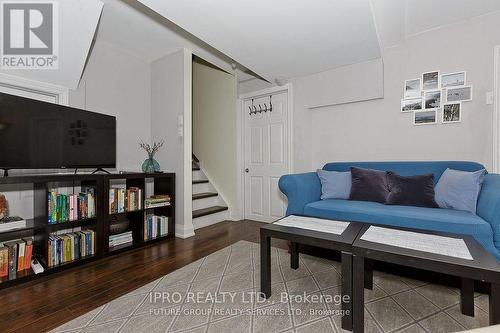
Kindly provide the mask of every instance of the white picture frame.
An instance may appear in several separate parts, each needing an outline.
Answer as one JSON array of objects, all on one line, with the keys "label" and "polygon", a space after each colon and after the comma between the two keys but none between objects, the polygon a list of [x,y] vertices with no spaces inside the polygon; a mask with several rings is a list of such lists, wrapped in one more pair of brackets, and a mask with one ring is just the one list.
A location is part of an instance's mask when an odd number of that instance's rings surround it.
[{"label": "white picture frame", "polygon": [[422,97],[417,97],[419,98],[414,98],[402,99],[401,102],[401,110],[399,110],[403,113],[407,113],[412,112],[416,110],[422,110],[423,108],[423,101]]},{"label": "white picture frame", "polygon": [[406,99],[410,99],[414,98],[421,97],[422,85],[422,79],[420,78],[414,78],[416,79],[411,79],[405,80],[404,87],[403,98]]},{"label": "white picture frame", "polygon": [[[460,123],[462,120],[461,113],[462,115],[462,103],[460,102],[452,102],[450,103],[444,103],[442,109],[442,114],[441,121],[443,124],[447,124]],[[458,105],[458,118],[456,115],[456,108]]]},{"label": "white picture frame", "polygon": [[440,108],[442,104],[442,92],[441,88],[436,90],[429,90],[424,92],[423,105],[423,109],[429,109],[429,110],[433,109]]},{"label": "white picture frame", "polygon": [[465,102],[472,101],[473,99],[473,87],[471,86],[461,86],[459,87],[447,88],[446,91],[446,101],[447,103],[456,102]]},{"label": "white picture frame", "polygon": [[446,73],[441,75],[441,88],[456,87],[466,86],[466,73],[467,75],[466,71],[458,71],[460,72]]},{"label": "white picture frame", "polygon": [[441,76],[439,70],[435,70],[437,71],[430,71],[422,73],[422,77],[421,86],[423,91],[440,89],[441,84],[440,81]]},{"label": "white picture frame", "polygon": [[413,124],[415,126],[429,125],[433,125],[438,123],[437,117],[438,117],[439,108],[435,108],[437,109],[430,109],[419,111],[414,111]]}]

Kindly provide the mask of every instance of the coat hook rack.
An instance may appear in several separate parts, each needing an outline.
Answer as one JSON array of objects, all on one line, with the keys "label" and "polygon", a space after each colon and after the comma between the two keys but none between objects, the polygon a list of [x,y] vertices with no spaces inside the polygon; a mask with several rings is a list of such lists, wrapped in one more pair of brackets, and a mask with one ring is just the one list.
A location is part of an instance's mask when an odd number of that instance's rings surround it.
[{"label": "coat hook rack", "polygon": [[247,107],[249,108],[249,115],[257,114],[257,113],[261,114],[262,112],[266,113],[267,112],[272,112],[273,110],[272,99],[272,95],[270,95],[269,98],[270,99],[269,106],[267,106],[267,103],[264,103],[264,107],[263,108],[261,104],[258,104],[258,110],[254,103],[254,99],[252,99],[252,103],[251,106]]}]

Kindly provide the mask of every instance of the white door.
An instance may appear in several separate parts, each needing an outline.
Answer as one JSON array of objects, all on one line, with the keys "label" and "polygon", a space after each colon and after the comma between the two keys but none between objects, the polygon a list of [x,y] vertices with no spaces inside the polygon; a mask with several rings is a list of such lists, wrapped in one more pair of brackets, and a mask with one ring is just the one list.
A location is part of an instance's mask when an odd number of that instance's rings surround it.
[{"label": "white door", "polygon": [[[251,99],[244,101],[243,114],[245,118],[245,136],[244,140],[245,172],[245,218],[247,219],[265,222],[272,222],[284,216],[286,206],[284,197],[278,187],[279,177],[289,172],[288,139],[288,92],[272,94],[272,99],[267,95],[253,99],[253,108]],[[271,100],[273,108],[271,112],[266,112],[251,114],[249,108],[259,110],[259,105],[263,108],[270,105]]]}]

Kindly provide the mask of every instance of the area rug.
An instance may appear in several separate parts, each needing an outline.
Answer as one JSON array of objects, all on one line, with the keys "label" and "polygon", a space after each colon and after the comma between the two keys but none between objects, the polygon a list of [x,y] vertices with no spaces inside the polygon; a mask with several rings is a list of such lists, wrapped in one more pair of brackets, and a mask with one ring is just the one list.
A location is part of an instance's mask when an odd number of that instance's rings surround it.
[{"label": "area rug", "polygon": [[[340,325],[342,315],[339,302],[341,282],[340,263],[301,254],[299,270],[290,269],[290,255],[282,249],[272,248],[272,296],[268,301],[259,297],[259,244],[242,241],[205,257],[104,305],[59,327],[51,332],[111,332],[144,332],[148,333],[165,332],[219,332],[223,333],[256,332],[343,332]],[[365,332],[429,332],[455,332],[488,325],[488,295],[477,294],[475,298],[475,318],[461,315],[459,304],[459,290],[378,272],[374,272],[374,288],[365,294]]]}]

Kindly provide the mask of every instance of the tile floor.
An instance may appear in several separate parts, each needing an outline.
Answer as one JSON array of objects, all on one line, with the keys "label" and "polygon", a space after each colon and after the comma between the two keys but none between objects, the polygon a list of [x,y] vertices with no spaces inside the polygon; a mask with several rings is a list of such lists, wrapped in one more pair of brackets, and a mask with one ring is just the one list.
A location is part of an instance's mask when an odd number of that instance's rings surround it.
[{"label": "tile floor", "polygon": [[[339,263],[301,254],[299,270],[291,270],[289,263],[289,254],[284,250],[272,248],[272,296],[268,301],[252,298],[259,289],[259,244],[242,241],[190,264],[57,328],[51,332],[145,332],[149,333],[164,332],[257,332],[294,332],[298,333],[315,332],[341,332],[339,311],[341,306],[329,301],[340,294],[341,277]],[[374,290],[366,290],[365,319],[365,332],[403,332],[408,333],[429,332],[455,332],[488,325],[488,296],[479,294],[475,298],[475,318],[461,315],[459,305],[459,290],[386,274],[374,272]],[[280,299],[283,292],[293,295],[315,296],[321,301],[305,303],[295,299]],[[153,300],[161,295],[162,299]]]}]

